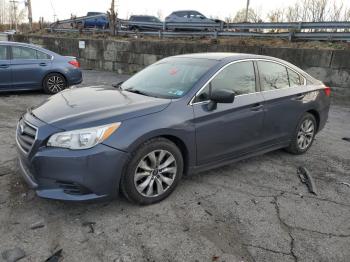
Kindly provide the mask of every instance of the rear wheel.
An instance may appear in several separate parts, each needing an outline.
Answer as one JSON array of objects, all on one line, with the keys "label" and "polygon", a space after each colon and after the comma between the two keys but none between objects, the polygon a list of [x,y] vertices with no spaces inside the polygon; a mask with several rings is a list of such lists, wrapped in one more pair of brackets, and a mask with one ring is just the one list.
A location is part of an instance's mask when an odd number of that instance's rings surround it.
[{"label": "rear wheel", "polygon": [[43,83],[43,88],[45,93],[50,94],[55,94],[63,90],[67,87],[67,82],[63,75],[56,73],[52,73],[48,75],[47,75],[44,80]]},{"label": "rear wheel", "polygon": [[293,136],[291,143],[287,149],[288,152],[295,154],[302,154],[306,152],[311,146],[314,140],[316,132],[317,124],[315,117],[311,114],[307,113],[303,115]]},{"label": "rear wheel", "polygon": [[141,204],[152,204],[161,201],[171,194],[177,185],[183,173],[183,160],[181,152],[173,142],[163,138],[156,138],[144,143],[139,149],[134,152],[122,178],[121,185],[122,192],[128,200]]}]

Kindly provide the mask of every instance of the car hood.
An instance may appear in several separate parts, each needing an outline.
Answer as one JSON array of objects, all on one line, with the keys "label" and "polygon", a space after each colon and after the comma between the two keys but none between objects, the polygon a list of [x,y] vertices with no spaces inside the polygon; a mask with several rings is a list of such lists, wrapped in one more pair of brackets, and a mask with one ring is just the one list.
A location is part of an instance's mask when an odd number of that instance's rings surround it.
[{"label": "car hood", "polygon": [[82,128],[100,125],[115,122],[124,121],[124,120],[158,112],[166,108],[172,101],[168,99],[163,99],[145,96],[105,86],[96,87],[74,88],[66,90],[50,97],[38,106],[30,110],[35,117],[51,125],[64,130],[69,130],[77,128]]}]

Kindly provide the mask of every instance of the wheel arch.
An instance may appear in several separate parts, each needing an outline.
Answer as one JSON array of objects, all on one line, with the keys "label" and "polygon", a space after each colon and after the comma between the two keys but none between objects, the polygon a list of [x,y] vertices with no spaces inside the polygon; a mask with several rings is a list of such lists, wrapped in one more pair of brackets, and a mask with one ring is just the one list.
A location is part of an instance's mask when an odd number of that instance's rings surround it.
[{"label": "wheel arch", "polygon": [[136,150],[143,144],[153,139],[160,138],[164,138],[174,143],[179,149],[182,155],[184,164],[184,169],[183,174],[188,174],[189,169],[194,159],[191,159],[190,150],[191,150],[184,140],[177,135],[168,133],[160,133],[156,134],[149,134],[145,136],[137,141],[136,141],[130,146],[131,152],[135,151]]},{"label": "wheel arch", "polygon": [[183,173],[186,174],[188,173],[189,165],[189,152],[187,147],[184,141],[178,137],[173,135],[161,135],[163,136],[159,136],[167,139],[174,143],[180,150],[183,157],[184,166],[184,170]]},{"label": "wheel arch", "polygon": [[58,74],[62,76],[65,80],[68,87],[69,84],[68,80],[65,74],[59,71],[49,71],[51,72],[47,72],[44,76],[42,80],[42,81],[41,85],[43,89],[44,87],[44,82],[48,75],[53,74]]},{"label": "wheel arch", "polygon": [[313,115],[315,117],[316,123],[317,127],[316,125],[316,130],[318,133],[320,122],[320,115],[318,111],[314,109],[310,109],[312,110],[308,110],[307,113],[309,113]]}]

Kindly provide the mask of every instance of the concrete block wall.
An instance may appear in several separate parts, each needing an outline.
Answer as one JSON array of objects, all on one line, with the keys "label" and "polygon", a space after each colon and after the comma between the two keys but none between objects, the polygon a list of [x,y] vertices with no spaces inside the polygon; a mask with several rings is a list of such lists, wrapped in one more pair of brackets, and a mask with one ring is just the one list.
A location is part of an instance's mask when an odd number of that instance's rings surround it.
[{"label": "concrete block wall", "polygon": [[[15,41],[33,43],[63,55],[76,56],[80,61],[83,68],[92,69],[114,71],[125,74],[132,74],[153,63],[165,57],[179,54],[203,52],[234,52],[259,54],[277,57],[290,62],[298,66],[317,78],[332,86],[342,87],[350,89],[350,51],[342,50],[330,50],[300,49],[271,47],[249,46],[238,46],[227,44],[211,44],[191,42],[178,42],[173,40],[165,41],[151,41],[135,39],[129,40],[116,40],[73,38],[62,38],[55,36],[31,36],[15,35]],[[85,41],[85,49],[79,49],[79,41]]]}]

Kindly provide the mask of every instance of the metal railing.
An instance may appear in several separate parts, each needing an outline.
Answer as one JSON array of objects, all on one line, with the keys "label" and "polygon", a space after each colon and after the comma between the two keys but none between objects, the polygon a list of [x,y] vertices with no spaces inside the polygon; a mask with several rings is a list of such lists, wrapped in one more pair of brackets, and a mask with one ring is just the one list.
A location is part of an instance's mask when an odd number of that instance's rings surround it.
[{"label": "metal railing", "polygon": [[[140,22],[124,20],[118,20],[117,27],[117,33],[123,35],[145,35],[163,37],[205,37],[205,36],[217,38],[218,37],[256,37],[279,38],[309,40],[335,40],[350,41],[350,22],[304,22],[282,23],[218,23],[214,22],[210,23],[195,22],[189,23],[167,22],[162,23],[148,22]],[[94,28],[62,28],[62,25],[82,22],[88,19],[99,18],[104,15],[96,15],[58,21],[50,26],[47,30],[53,32],[101,33],[109,33],[110,29]]]},{"label": "metal railing", "polygon": [[0,41],[8,41],[9,38],[7,34],[3,33],[0,33]]}]

